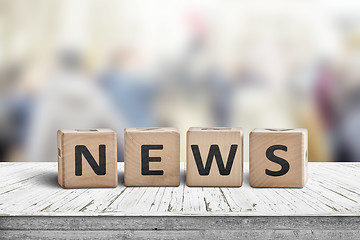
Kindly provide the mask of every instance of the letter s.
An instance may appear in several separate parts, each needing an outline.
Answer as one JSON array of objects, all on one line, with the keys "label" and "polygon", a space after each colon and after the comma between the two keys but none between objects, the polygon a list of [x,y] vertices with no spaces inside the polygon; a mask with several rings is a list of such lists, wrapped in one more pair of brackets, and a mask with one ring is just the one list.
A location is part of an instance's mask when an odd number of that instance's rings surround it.
[{"label": "letter s", "polygon": [[275,150],[281,150],[286,152],[287,151],[287,147],[283,145],[272,145],[274,146],[270,146],[266,151],[266,157],[271,161],[278,164],[282,167],[279,171],[273,171],[266,169],[265,172],[267,175],[272,176],[280,176],[284,175],[288,172],[290,167],[289,163],[285,159],[275,156],[274,153]]}]

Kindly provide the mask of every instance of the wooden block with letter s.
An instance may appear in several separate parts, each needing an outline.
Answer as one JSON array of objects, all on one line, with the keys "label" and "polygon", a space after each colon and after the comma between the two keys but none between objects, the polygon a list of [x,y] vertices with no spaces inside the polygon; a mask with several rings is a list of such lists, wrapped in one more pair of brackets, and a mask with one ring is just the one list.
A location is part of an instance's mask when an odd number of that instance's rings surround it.
[{"label": "wooden block with letter s", "polygon": [[300,188],[304,187],[307,181],[308,143],[307,129],[254,129],[250,134],[250,160],[250,171],[249,169],[250,185],[253,187],[271,187],[294,188]]},{"label": "wooden block with letter s", "polygon": [[211,128],[191,127],[187,133],[187,161],[186,180],[188,186],[229,187],[239,187],[242,185],[243,171],[243,132],[241,128],[224,127],[218,128]]},{"label": "wooden block with letter s", "polygon": [[180,186],[180,133],[174,128],[155,128],[126,128],[124,132],[125,144],[124,175],[124,184],[127,186]]},{"label": "wooden block with letter s", "polygon": [[57,134],[58,150],[58,183],[64,188],[99,188],[116,187],[118,179],[117,172],[117,150],[116,133],[109,129],[87,129],[85,130],[58,130]]}]

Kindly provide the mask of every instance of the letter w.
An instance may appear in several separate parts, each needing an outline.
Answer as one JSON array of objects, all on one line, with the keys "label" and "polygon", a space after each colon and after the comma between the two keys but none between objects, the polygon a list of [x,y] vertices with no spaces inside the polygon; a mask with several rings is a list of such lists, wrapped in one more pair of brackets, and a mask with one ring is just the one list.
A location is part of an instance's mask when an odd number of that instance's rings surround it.
[{"label": "letter w", "polygon": [[228,157],[227,163],[225,168],[224,165],[220,151],[218,145],[211,145],[209,151],[209,152],[206,163],[204,168],[203,164],[198,145],[191,145],[191,147],[200,176],[201,175],[209,175],[209,174],[213,159],[215,157],[218,167],[220,175],[229,175],[233,164],[238,145],[231,145],[230,151]]}]

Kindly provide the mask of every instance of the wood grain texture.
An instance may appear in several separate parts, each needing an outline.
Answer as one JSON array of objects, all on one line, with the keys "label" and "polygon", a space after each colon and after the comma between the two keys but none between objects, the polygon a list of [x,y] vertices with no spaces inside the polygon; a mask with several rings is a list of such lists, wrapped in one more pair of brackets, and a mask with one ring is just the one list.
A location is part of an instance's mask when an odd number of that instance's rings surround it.
[{"label": "wood grain texture", "polygon": [[116,238],[179,239],[199,238],[214,239],[224,238],[239,239],[272,239],[276,238],[299,239],[357,239],[360,233],[360,163],[309,163],[309,181],[303,189],[273,188],[252,188],[249,184],[248,164],[244,164],[244,182],[241,188],[213,187],[187,187],[185,183],[185,165],[181,163],[181,181],[179,187],[125,187],[123,182],[124,164],[118,163],[119,185],[112,189],[62,189],[57,182],[57,164],[53,162],[47,163],[0,163],[0,222],[0,239],[55,239],[59,238],[78,239]]},{"label": "wood grain texture", "polygon": [[0,175],[3,179],[0,183],[0,216],[7,216],[308,216],[360,216],[360,185],[358,181],[360,177],[360,163],[309,163],[309,181],[303,189],[273,188],[251,188],[248,179],[248,164],[244,165],[244,182],[241,188],[213,187],[187,187],[185,183],[185,165],[182,163],[181,174],[181,183],[179,187],[126,187],[123,182],[124,164],[118,162],[119,180],[119,185],[112,189],[62,189],[57,182],[57,163],[0,163]]},{"label": "wood grain texture", "polygon": [[0,230],[13,230],[26,231],[31,230],[42,231],[46,230],[57,231],[97,231],[109,229],[118,231],[125,230],[135,231],[140,230],[146,231],[157,230],[161,231],[168,230],[179,231],[181,230],[196,231],[209,229],[218,231],[230,229],[245,230],[255,230],[259,229],[266,230],[294,230],[315,229],[353,230],[360,226],[360,217],[356,216],[313,216],[309,217],[299,216],[119,216],[104,216],[100,217],[92,216],[68,216],[64,217],[52,216],[41,217],[37,216],[9,216],[0,218],[5,224],[0,225]]},{"label": "wood grain texture", "polygon": [[[223,186],[224,187],[239,187],[242,185],[243,173],[243,133],[241,128],[205,128],[193,127],[188,130],[187,135],[187,165],[186,178],[188,186],[209,187]],[[216,159],[213,156],[210,172],[206,175],[200,175],[195,159],[194,154],[192,149],[192,145],[198,146],[203,167],[205,167],[208,159],[208,155],[210,151],[210,147],[213,145],[217,145],[219,149],[224,167],[226,167],[232,144],[237,147],[233,160],[231,171],[226,175],[221,175],[219,169]]]},{"label": "wood grain texture", "polygon": [[[124,180],[126,186],[152,186],[156,187],[163,186],[179,186],[180,182],[180,134],[176,129],[172,128],[126,128],[124,132],[125,144],[125,160],[124,158],[125,166]],[[147,172],[162,171],[162,175],[148,175],[141,171],[143,167],[142,160],[142,154],[146,154],[151,158],[158,158],[158,163],[152,160],[148,160]],[[142,153],[143,146],[161,146],[161,149],[148,149],[147,153]]]},{"label": "wood grain texture", "polygon": [[[59,130],[57,134],[58,146],[58,183],[64,188],[96,188],[117,187],[117,150],[116,133],[109,129],[90,129],[88,130]],[[75,148],[77,145],[81,145],[85,146],[93,157],[97,164],[99,164],[99,145],[105,145],[105,160],[106,166],[104,175],[100,175],[96,174],[85,157],[81,153],[82,161],[82,175],[78,177],[75,173]]]},{"label": "wood grain texture", "polygon": [[115,229],[94,231],[95,230],[83,231],[51,231],[53,230],[35,231],[32,230],[28,231],[9,230],[1,232],[2,239],[265,239],[299,239],[304,240],[308,239],[323,240],[353,239],[357,239],[360,232],[358,229],[347,230],[339,229],[307,229],[295,230],[291,229],[269,230],[258,229],[254,230],[239,230],[235,228],[234,229],[212,230],[213,229],[191,230],[164,230],[158,231],[157,229],[149,230],[119,230]]},{"label": "wood grain texture", "polygon": [[[308,161],[307,157],[308,145],[307,129],[254,129],[250,134],[249,140],[250,144],[249,146],[250,178],[250,185],[253,187],[268,187],[301,188],[305,186],[307,179],[307,165]],[[266,171],[272,171],[276,173],[280,172],[282,166],[277,162],[269,160],[267,154],[267,150],[274,145],[285,147],[285,149],[280,149],[269,152],[274,154],[274,158],[280,158],[285,160],[288,164],[288,170],[279,176],[267,174]]]}]

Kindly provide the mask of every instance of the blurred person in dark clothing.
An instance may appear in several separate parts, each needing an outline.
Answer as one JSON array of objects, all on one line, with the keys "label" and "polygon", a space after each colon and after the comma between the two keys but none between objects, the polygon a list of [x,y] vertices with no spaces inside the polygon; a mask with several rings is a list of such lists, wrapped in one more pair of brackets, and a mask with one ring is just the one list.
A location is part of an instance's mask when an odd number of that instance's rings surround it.
[{"label": "blurred person in dark clothing", "polygon": [[27,140],[27,160],[32,161],[57,161],[56,152],[57,147],[56,138],[56,133],[58,129],[79,129],[102,128],[112,128],[118,135],[118,160],[122,161],[123,133],[123,129],[126,125],[119,117],[114,114],[104,95],[97,87],[95,81],[84,72],[82,56],[76,51],[72,50],[62,51],[58,60],[58,65],[55,73],[51,75],[42,90],[38,99],[31,124],[31,128]]},{"label": "blurred person in dark clothing", "polygon": [[231,114],[233,99],[234,91],[234,87],[230,79],[226,76],[224,72],[219,69],[213,68],[209,73],[208,79],[209,81],[209,86],[210,90],[209,93],[211,97],[210,101],[212,113],[216,126],[225,127],[231,126],[231,121],[232,117]]},{"label": "blurred person in dark clothing", "polygon": [[23,65],[15,64],[4,69],[1,75],[0,110],[0,161],[19,161],[18,157],[21,156],[21,150],[24,144],[24,140],[28,130],[28,124],[33,104],[33,97],[28,92],[24,91],[21,80],[24,69]]},{"label": "blurred person in dark clothing", "polygon": [[158,126],[154,115],[153,106],[157,88],[156,83],[147,79],[140,74],[139,71],[134,54],[131,50],[124,50],[122,51],[118,51],[112,58],[109,68],[102,73],[100,77],[100,85],[116,113],[125,119],[128,124],[127,127],[149,127]]},{"label": "blurred person in dark clothing", "polygon": [[[164,60],[161,65],[159,77],[162,81],[161,90],[161,94],[162,102],[167,102],[162,104],[163,108],[168,109],[167,113],[172,112],[175,117],[164,116],[170,119],[168,122],[177,122],[177,119],[184,119],[187,114],[192,117],[188,120],[183,120],[178,124],[182,130],[188,127],[186,122],[191,122],[196,125],[199,120],[201,124],[217,126],[229,126],[231,123],[231,116],[233,89],[232,82],[220,65],[213,48],[210,35],[213,34],[203,12],[195,8],[196,9],[189,9],[184,16],[184,24],[188,34],[188,38],[180,55],[174,59]],[[178,105],[179,111],[175,112],[170,105]]]},{"label": "blurred person in dark clothing", "polygon": [[346,97],[345,104],[344,102],[343,107],[340,111],[338,117],[338,127],[336,133],[336,141],[338,146],[336,155],[337,161],[350,162],[360,162],[360,86]]}]

